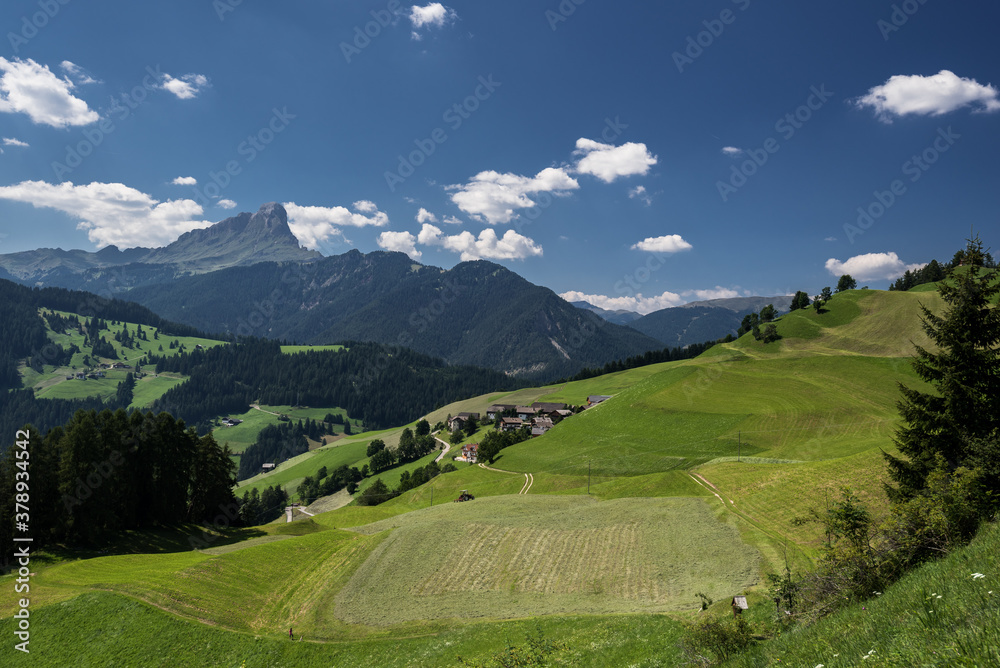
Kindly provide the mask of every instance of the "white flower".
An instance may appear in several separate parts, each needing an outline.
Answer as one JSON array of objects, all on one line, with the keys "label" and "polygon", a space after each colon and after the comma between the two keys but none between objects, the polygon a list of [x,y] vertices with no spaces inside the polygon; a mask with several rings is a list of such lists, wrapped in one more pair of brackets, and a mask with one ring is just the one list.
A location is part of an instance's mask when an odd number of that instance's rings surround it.
[{"label": "white flower", "polygon": [[972,576],[973,579],[978,579],[985,578],[985,575],[981,573],[973,573]]}]

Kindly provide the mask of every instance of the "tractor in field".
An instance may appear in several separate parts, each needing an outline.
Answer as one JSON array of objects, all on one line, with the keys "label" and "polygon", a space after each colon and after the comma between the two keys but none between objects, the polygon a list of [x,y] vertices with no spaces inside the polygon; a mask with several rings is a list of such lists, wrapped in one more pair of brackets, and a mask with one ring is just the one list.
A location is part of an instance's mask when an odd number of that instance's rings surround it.
[{"label": "tractor in field", "polygon": [[466,490],[462,490],[462,491],[458,498],[453,501],[455,502],[461,502],[474,500],[475,497]]}]

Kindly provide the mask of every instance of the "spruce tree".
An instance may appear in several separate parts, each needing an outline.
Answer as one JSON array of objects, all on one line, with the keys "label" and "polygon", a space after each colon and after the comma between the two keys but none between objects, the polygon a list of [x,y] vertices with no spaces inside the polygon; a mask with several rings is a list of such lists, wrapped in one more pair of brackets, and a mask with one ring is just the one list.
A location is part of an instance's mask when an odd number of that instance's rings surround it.
[{"label": "spruce tree", "polygon": [[890,475],[896,486],[888,489],[895,499],[910,499],[924,488],[929,474],[942,458],[950,472],[962,466],[970,467],[983,459],[981,449],[988,447],[1000,434],[1000,311],[994,306],[1000,289],[994,272],[982,268],[986,255],[978,236],[969,241],[964,255],[966,268],[954,271],[951,281],[940,284],[940,293],[947,306],[939,317],[921,305],[923,328],[937,348],[932,352],[917,345],[913,366],[918,376],[933,386],[935,392],[924,392],[899,384],[903,397],[898,405],[903,421],[894,439],[902,457],[886,454]]}]

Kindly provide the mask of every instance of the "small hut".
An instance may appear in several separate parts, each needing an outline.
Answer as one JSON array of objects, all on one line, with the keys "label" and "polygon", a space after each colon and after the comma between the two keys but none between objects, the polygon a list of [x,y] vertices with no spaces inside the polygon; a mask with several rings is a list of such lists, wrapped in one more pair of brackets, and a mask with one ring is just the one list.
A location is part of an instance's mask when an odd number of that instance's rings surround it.
[{"label": "small hut", "polygon": [[748,609],[748,604],[745,596],[736,596],[732,598],[731,606],[734,614],[734,618],[742,613],[742,611]]}]

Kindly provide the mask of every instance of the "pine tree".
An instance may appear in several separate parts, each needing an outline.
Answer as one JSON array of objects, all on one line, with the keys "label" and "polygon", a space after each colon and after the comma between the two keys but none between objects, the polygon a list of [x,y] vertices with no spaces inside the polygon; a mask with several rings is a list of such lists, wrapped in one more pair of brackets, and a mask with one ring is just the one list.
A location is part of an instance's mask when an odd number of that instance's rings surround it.
[{"label": "pine tree", "polygon": [[1000,291],[995,272],[983,270],[985,255],[981,240],[977,237],[969,241],[964,255],[966,268],[953,272],[952,281],[940,284],[940,293],[947,306],[940,317],[921,305],[923,328],[938,349],[935,353],[918,346],[913,366],[919,377],[933,386],[936,392],[926,393],[899,384],[903,397],[898,406],[904,423],[898,430],[894,441],[903,457],[885,454],[891,477],[897,485],[889,491],[894,498],[910,498],[924,488],[929,473],[936,468],[940,456],[950,471],[982,459],[981,450],[1000,434],[1000,310],[993,306]]}]

